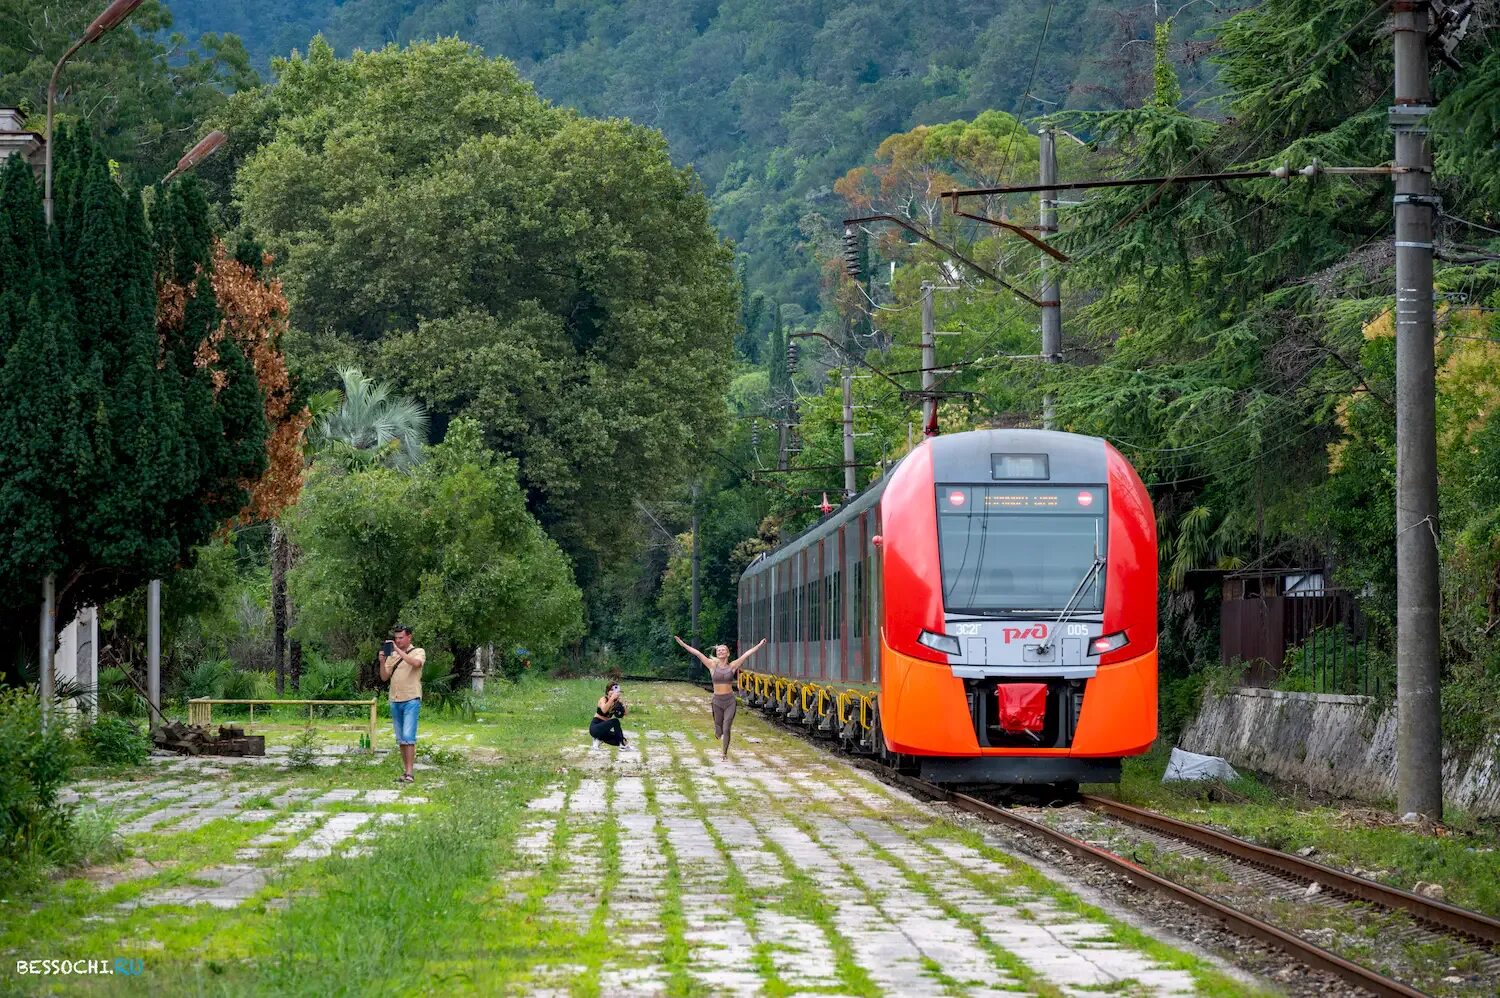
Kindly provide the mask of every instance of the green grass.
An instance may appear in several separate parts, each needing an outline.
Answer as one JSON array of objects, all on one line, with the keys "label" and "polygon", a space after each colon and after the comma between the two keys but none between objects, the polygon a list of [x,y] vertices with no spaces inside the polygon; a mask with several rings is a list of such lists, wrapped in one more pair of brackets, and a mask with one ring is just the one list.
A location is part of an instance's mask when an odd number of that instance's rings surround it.
[{"label": "green grass", "polygon": [[[476,938],[525,937],[525,919],[535,917],[546,886],[538,885],[532,908],[495,904],[495,871],[526,864],[512,850],[527,803],[558,777],[557,750],[578,740],[596,694],[591,681],[505,687],[489,697],[479,713],[489,724],[423,718],[422,739],[459,745],[476,732],[475,745],[504,766],[455,765],[421,772],[414,792],[430,799],[408,823],[379,830],[369,855],[358,859],[338,857],[292,865],[256,899],[230,911],[186,906],[152,907],[116,915],[115,905],[152,889],[190,883],[204,867],[234,862],[235,851],[276,823],[218,820],[191,832],[131,836],[132,860],[159,864],[159,872],[101,891],[78,877],[49,882],[40,892],[0,907],[0,955],[22,958],[99,954],[144,957],[146,974],[122,988],[120,978],[38,978],[26,982],[28,993],[42,986],[57,991],[177,989],[204,994],[388,994],[419,991],[442,979],[445,990],[485,991],[508,977],[523,977],[529,966],[528,953],[498,964]],[[336,766],[289,774],[270,767],[231,771],[238,777],[266,785],[243,806],[259,806],[288,788],[388,787],[399,763],[392,757],[351,756]],[[305,718],[263,726],[290,734],[305,725]],[[577,940],[557,937],[552,948],[566,954]],[[289,895],[292,902],[283,910],[265,901]],[[9,971],[0,977],[0,990],[17,984]],[[369,809],[355,803],[328,810]]]},{"label": "green grass", "polygon": [[[200,995],[293,994],[513,993],[542,984],[587,996],[599,993],[603,968],[658,967],[672,996],[702,996],[682,905],[683,869],[662,823],[654,832],[663,857],[660,943],[632,953],[612,938],[617,918],[608,899],[629,865],[613,808],[556,822],[548,856],[525,854],[515,844],[546,816],[525,806],[554,787],[573,794],[584,775],[560,750],[580,747],[598,687],[592,680],[500,687],[483,700],[474,722],[441,716],[422,720],[421,742],[466,752],[465,759],[420,772],[414,789],[427,803],[376,808],[410,815],[405,824],[379,827],[364,857],[337,856],[287,865],[257,897],[235,909],[161,905],[122,913],[115,906],[149,891],[201,881],[204,869],[237,861],[234,854],[285,816],[249,823],[224,818],[190,831],[130,836],[128,863],[145,864],[139,877],[102,889],[77,876],[50,881],[39,892],[0,907],[0,959],[98,955],[143,957],[147,973],[137,980],[69,978],[25,981],[25,993],[180,991]],[[914,846],[934,836],[962,837],[964,832],[893,796],[884,809],[751,795],[711,775],[728,799],[727,805],[700,800],[705,785],[683,756],[643,771],[647,811],[662,818],[661,792],[678,791],[698,818],[755,809],[757,822],[799,824],[808,832],[820,814],[899,820]],[[757,884],[730,863],[713,885],[752,932],[763,912],[776,911],[816,926],[833,952],[839,993],[874,996],[881,991],[836,928],[839,902],[779,846],[766,842],[786,878],[774,888]],[[1041,895],[1098,923],[1098,937],[1145,951],[1167,966],[1191,967],[1207,995],[1241,994],[1189,957],[1114,922],[1014,861],[992,863],[987,886],[1002,885],[997,917],[1023,914],[1005,901]],[[287,789],[388,788],[398,765],[395,757],[355,754],[333,766],[292,773],[275,767],[244,767],[210,779],[243,783],[243,808],[266,807]],[[546,902],[564,887],[579,833],[592,835],[600,860],[597,889],[604,901],[572,923],[556,918]],[[654,753],[690,753],[695,766],[717,752],[697,717],[644,704],[632,716],[653,729],[688,733],[685,744],[654,737],[638,743]],[[777,734],[758,717],[742,718],[739,731],[762,738],[788,764],[847,785],[860,778],[836,769],[820,748]],[[754,950],[754,965],[769,995],[789,993],[766,944]],[[1045,982],[1027,975],[1021,960],[987,946],[1013,979],[1046,994]],[[258,711],[256,729],[288,739],[306,725],[300,716],[264,723]],[[122,823],[153,806],[139,801],[114,809]],[[301,836],[265,848],[259,863],[270,864]],[[108,776],[126,782],[160,774],[150,768]],[[367,801],[332,804],[326,811],[370,810]],[[19,987],[9,970],[0,973],[0,994]],[[618,788],[610,770],[600,774],[611,801]],[[937,976],[933,980],[956,994],[965,984]],[[722,851],[727,844],[706,819],[704,824]],[[351,745],[362,727],[357,723],[341,736]]]},{"label": "green grass", "polygon": [[1410,891],[1421,881],[1442,885],[1448,902],[1500,918],[1500,821],[1480,822],[1459,814],[1450,815],[1441,835],[1397,823],[1388,810],[1310,798],[1292,788],[1270,785],[1247,775],[1227,785],[1161,784],[1167,756],[1165,749],[1126,762],[1118,796],[1124,801],[1220,829],[1265,846],[1292,853],[1312,845],[1316,850],[1312,859]]}]

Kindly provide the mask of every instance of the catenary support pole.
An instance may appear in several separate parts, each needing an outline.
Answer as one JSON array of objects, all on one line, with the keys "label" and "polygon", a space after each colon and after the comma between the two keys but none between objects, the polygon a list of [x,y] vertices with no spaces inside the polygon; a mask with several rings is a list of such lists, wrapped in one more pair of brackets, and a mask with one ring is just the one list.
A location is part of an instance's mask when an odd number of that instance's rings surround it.
[{"label": "catenary support pole", "polygon": [[692,486],[692,511],[691,586],[690,626],[692,637],[692,644],[697,647],[699,640],[700,587],[700,543],[699,539],[700,529],[698,502],[699,489],[696,483]]},{"label": "catenary support pole", "polygon": [[[1047,364],[1059,363],[1062,358],[1062,338],[1059,282],[1058,278],[1060,265],[1048,255],[1041,254],[1041,284],[1040,288],[1042,339],[1041,351]],[[1044,185],[1057,183],[1055,132],[1050,125],[1040,130],[1040,182]],[[1040,201],[1040,237],[1048,241],[1057,230],[1056,193],[1052,191],[1043,191]],[[1043,399],[1043,426],[1047,429],[1055,429],[1054,401],[1050,391]]]},{"label": "catenary support pole", "polygon": [[934,286],[930,281],[921,284],[922,297],[921,316],[922,327],[921,340],[921,385],[922,389],[924,437],[937,435],[937,400],[933,392],[935,381],[935,325]]},{"label": "catenary support pole", "polygon": [[1432,158],[1427,117],[1432,109],[1427,48],[1428,4],[1399,0],[1394,5],[1395,106],[1389,112],[1395,136],[1395,166],[1411,168],[1395,175],[1395,227],[1397,383],[1396,388],[1397,485],[1396,520],[1397,595],[1398,812],[1423,814],[1435,820],[1442,816],[1442,742],[1439,685],[1439,587],[1433,314],[1433,233]]},{"label": "catenary support pole", "polygon": [[147,696],[150,716],[149,725],[154,728],[160,724],[160,628],[161,580],[151,580],[148,585],[147,600]]},{"label": "catenary support pole", "polygon": [[852,383],[852,372],[846,368],[842,376],[842,428],[844,491],[846,499],[852,499],[857,492],[856,479]]}]

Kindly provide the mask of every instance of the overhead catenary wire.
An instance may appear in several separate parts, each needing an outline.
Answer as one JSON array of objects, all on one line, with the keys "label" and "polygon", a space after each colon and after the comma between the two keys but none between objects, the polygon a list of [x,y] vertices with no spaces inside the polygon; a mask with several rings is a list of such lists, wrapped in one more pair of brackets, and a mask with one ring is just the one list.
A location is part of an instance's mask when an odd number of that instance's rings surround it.
[{"label": "overhead catenary wire", "polygon": [[[1315,61],[1345,42],[1374,16],[1385,12],[1394,0],[1382,0],[1336,38],[1327,43],[1296,66],[1282,74],[1283,81],[1280,87],[1265,90],[1253,110],[1261,110],[1302,80],[1301,72]],[[1132,221],[1179,177],[1187,175],[1211,149],[1206,144],[1179,170],[1170,175],[1166,179],[1123,218],[1115,222],[1105,234],[1081,251],[1070,254],[1074,263],[1090,257],[1099,251],[1118,229]],[[1236,162],[1277,124],[1273,118],[1253,136],[1241,143],[1234,155],[1224,161]],[[1194,191],[1167,212],[1176,210],[1208,187],[1204,186]]]},{"label": "overhead catenary wire", "polygon": [[[1050,21],[1053,8],[1053,0],[1049,0],[1044,15],[1044,25],[1034,50],[1032,65],[1024,94],[1030,96],[1034,86],[1040,59],[1040,54],[1045,42],[1050,26]],[[1008,169],[1011,154],[1015,144],[1017,130],[1013,130],[1002,160],[999,176],[1004,177]]]}]

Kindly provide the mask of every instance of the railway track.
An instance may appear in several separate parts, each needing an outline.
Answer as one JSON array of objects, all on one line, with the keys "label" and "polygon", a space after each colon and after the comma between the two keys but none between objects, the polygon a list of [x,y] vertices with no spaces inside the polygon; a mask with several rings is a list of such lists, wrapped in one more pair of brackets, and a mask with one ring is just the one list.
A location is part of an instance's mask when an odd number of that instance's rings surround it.
[{"label": "railway track", "polygon": [[[1213,916],[1236,933],[1262,941],[1306,964],[1380,996],[1467,995],[1500,994],[1500,921],[1355,876],[1297,856],[1261,847],[1211,829],[1104,798],[1084,794],[1076,807],[1036,810],[1035,816],[882,769],[886,776],[928,797],[1042,839],[1080,859],[1100,865],[1140,887]],[[1310,921],[1346,920],[1388,953],[1429,949],[1445,967],[1456,959],[1467,974],[1455,982],[1448,973],[1435,978],[1431,971],[1397,979],[1366,963],[1390,964],[1389,959],[1358,962],[1306,937],[1315,932],[1294,915],[1310,911],[1317,915]],[[1148,869],[1134,858],[1142,849],[1198,873],[1198,877],[1169,877]],[[1245,903],[1256,898],[1284,900],[1267,904]],[[1266,917],[1266,908],[1276,909],[1282,917]]]}]

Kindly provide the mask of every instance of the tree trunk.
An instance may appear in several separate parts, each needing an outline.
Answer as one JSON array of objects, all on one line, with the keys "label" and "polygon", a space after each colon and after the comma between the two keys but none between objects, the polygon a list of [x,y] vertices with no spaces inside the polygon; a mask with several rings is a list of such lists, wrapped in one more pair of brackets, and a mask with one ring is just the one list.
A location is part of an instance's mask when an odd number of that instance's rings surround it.
[{"label": "tree trunk", "polygon": [[287,605],[286,576],[289,560],[289,545],[280,524],[273,520],[271,524],[271,605],[273,621],[273,643],[272,656],[277,695],[285,694],[286,678],[285,658],[288,609]]},{"label": "tree trunk", "polygon": [[294,691],[300,692],[300,682],[302,670],[302,643],[295,638],[290,641],[290,674],[291,684]]}]

